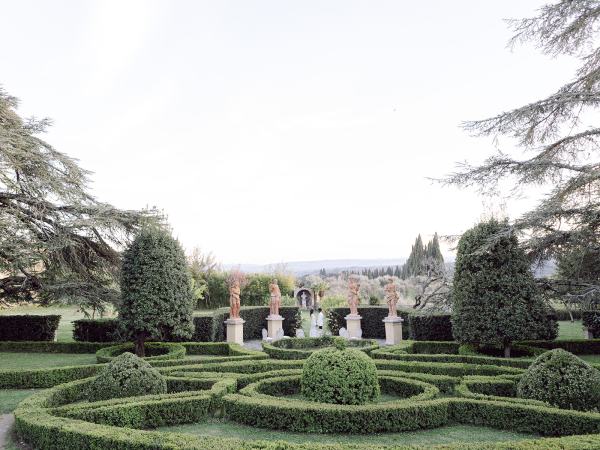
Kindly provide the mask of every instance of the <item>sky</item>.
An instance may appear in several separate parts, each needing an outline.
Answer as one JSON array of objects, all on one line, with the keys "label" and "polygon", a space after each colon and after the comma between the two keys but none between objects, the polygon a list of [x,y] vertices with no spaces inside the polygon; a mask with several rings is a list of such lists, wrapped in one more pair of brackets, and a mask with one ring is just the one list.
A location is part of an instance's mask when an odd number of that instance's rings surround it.
[{"label": "sky", "polygon": [[[446,187],[431,181],[452,172],[459,161],[480,162],[496,150],[491,138],[470,137],[460,126],[462,121],[489,117],[548,95],[573,76],[575,61],[566,58],[552,59],[530,45],[507,49],[510,31],[503,19],[531,16],[544,2],[533,0],[480,1],[470,0],[413,2],[398,0],[168,0],[35,0],[0,0],[0,86],[21,100],[18,112],[23,116],[51,117],[53,125],[43,138],[93,172],[91,188],[98,199],[129,210],[153,205],[164,211],[178,240],[189,250],[196,245],[225,264],[252,263],[265,264],[303,260],[407,257],[416,235],[458,235],[498,209],[513,219],[535,203],[539,190],[526,191],[520,200],[484,199],[472,191]],[[512,152],[509,142],[501,150]]]}]

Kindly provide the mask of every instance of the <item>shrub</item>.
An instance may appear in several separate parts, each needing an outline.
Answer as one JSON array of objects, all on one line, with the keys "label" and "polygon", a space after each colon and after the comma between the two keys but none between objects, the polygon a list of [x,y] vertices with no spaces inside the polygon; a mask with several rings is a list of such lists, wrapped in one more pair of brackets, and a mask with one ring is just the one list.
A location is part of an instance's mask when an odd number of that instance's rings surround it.
[{"label": "shrub", "polygon": [[411,314],[408,318],[409,339],[423,341],[453,341],[451,316],[450,314],[428,315],[421,315]]},{"label": "shrub", "polygon": [[122,299],[119,305],[119,319],[136,342],[136,354],[144,357],[144,342],[152,337],[161,339],[165,335],[186,338],[191,337],[193,330],[192,326],[193,298],[191,287],[191,281],[184,252],[178,242],[165,231],[158,228],[149,228],[142,231],[124,253],[121,280]]},{"label": "shrub", "polygon": [[[380,306],[364,306],[357,309],[362,318],[361,322],[362,338],[375,339],[385,339],[385,327],[382,321],[388,314],[388,308]],[[328,326],[333,335],[338,335],[340,327],[346,327],[345,316],[349,314],[350,310],[348,307],[341,307],[327,310],[327,318]],[[409,311],[399,309],[397,314],[405,320],[404,325],[406,325],[409,314]],[[408,326],[403,326],[403,339],[408,339],[409,333]]]},{"label": "shrub", "polygon": [[540,400],[561,408],[583,410],[597,409],[600,401],[600,372],[576,356],[561,349],[554,349],[537,357],[520,380],[517,387],[518,397]]},{"label": "shrub", "polygon": [[364,353],[355,349],[326,348],[313,353],[306,361],[303,367],[301,386],[302,393],[306,398],[319,402],[353,405],[360,405],[376,399],[381,395],[377,377],[377,369],[373,361]]},{"label": "shrub", "polygon": [[0,318],[0,341],[51,341],[53,340],[60,321],[61,315],[2,315]]},{"label": "shrub", "polygon": [[503,348],[506,356],[510,356],[510,346],[515,340],[530,339],[546,339],[557,334],[557,323],[548,317],[549,311],[538,294],[529,262],[515,235],[501,236],[507,224],[492,220],[481,223],[464,233],[458,244],[453,286],[453,314],[452,318],[453,334],[456,340],[462,343],[497,346]]},{"label": "shrub", "polygon": [[[270,358],[277,359],[307,359],[313,352],[328,346],[333,346],[337,340],[344,338],[330,336],[283,339],[271,343],[262,342],[263,351],[268,354]],[[356,340],[344,341],[345,345],[354,347],[368,354],[379,347],[377,341],[373,340],[362,340]]]},{"label": "shrub", "polygon": [[117,319],[82,319],[73,321],[73,337],[75,341],[94,342],[115,342],[119,340],[118,331],[119,327],[119,323]]},{"label": "shrub", "polygon": [[120,355],[108,364],[90,385],[88,391],[88,400],[94,401],[125,397],[155,394],[164,394],[167,390],[167,385],[165,380],[162,375],[147,362],[129,352]]},{"label": "shrub", "polygon": [[594,337],[600,337],[600,311],[583,311],[582,314],[582,322],[583,326],[587,327]]},{"label": "shrub", "polygon": [[379,305],[380,301],[379,297],[372,295],[370,296],[369,297],[369,305],[374,306]]}]

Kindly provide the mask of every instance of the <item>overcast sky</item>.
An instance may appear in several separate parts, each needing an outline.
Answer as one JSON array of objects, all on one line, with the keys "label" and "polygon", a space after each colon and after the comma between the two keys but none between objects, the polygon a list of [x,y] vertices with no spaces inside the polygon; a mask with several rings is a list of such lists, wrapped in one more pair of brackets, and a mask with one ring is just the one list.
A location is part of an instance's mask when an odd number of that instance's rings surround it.
[{"label": "overcast sky", "polygon": [[[471,138],[459,126],[461,121],[486,117],[548,95],[573,75],[573,60],[547,58],[531,47],[506,48],[510,32],[503,19],[529,16],[544,3],[536,0],[383,1],[379,0],[212,1],[0,0],[0,84],[11,94],[21,99],[20,114],[53,118],[54,125],[45,138],[59,150],[79,159],[83,167],[94,171],[92,187],[97,198],[123,208],[160,207],[167,214],[175,234],[187,249],[197,246],[214,253],[223,263],[275,263],[283,261],[349,258],[390,258],[407,256],[416,234],[460,234],[501,202],[482,200],[473,192],[441,187],[427,179],[451,172],[457,161],[480,161],[495,150],[490,139]],[[514,218],[536,199],[533,193],[519,202],[507,203],[506,212]]]}]

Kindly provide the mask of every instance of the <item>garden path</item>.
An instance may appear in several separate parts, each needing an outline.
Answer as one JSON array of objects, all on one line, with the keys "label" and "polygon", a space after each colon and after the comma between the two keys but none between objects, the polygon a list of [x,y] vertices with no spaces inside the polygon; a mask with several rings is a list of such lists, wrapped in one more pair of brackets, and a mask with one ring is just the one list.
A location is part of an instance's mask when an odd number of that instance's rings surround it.
[{"label": "garden path", "polygon": [[0,417],[0,449],[5,448],[9,440],[9,434],[11,430],[15,420],[13,414],[2,414]]}]

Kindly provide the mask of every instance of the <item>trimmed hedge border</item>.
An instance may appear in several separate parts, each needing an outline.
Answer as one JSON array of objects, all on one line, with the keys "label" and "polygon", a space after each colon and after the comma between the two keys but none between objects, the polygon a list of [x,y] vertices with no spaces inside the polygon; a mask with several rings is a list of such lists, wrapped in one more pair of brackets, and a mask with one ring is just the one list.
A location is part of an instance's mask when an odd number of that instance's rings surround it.
[{"label": "trimmed hedge border", "polygon": [[0,341],[53,341],[60,321],[61,315],[0,315]]},{"label": "trimmed hedge border", "polygon": [[119,341],[118,330],[119,332],[119,324],[118,319],[103,318],[101,319],[81,319],[73,321],[73,339],[78,342],[110,342]]},{"label": "trimmed hedge border", "polygon": [[[143,359],[149,361],[156,361],[178,359],[184,358],[186,354],[186,347],[181,344],[175,343],[151,342],[147,342],[145,345],[146,352],[151,354]],[[99,363],[105,363],[109,362],[119,355],[125,352],[129,352],[134,353],[135,344],[130,342],[128,343],[120,344],[115,346],[107,347],[101,349],[96,352],[96,358]]]},{"label": "trimmed hedge border", "polygon": [[408,317],[409,339],[420,341],[453,341],[451,314],[410,314]]},{"label": "trimmed hedge border", "polygon": [[347,339],[331,336],[325,336],[321,337],[316,337],[283,339],[272,343],[262,342],[262,347],[264,351],[269,357],[274,359],[289,360],[306,359],[315,351],[327,347],[332,347],[336,339],[343,339],[348,347],[352,348],[356,348],[368,354],[379,347],[377,341],[373,340],[345,340]]},{"label": "trimmed hedge border", "polygon": [[103,348],[116,345],[119,343],[103,343],[81,342],[54,342],[32,341],[0,341],[0,352],[19,352],[42,353],[75,353],[79,354],[94,353]]},{"label": "trimmed hedge border", "polygon": [[[181,372],[188,378],[169,376],[168,383],[171,394],[110,400],[100,404],[69,404],[80,400],[88,379],[67,383],[36,394],[22,402],[15,411],[17,433],[35,447],[51,450],[100,449],[116,448],[130,450],[170,449],[199,450],[265,449],[274,450],[318,449],[339,450],[350,448],[376,449],[381,447],[365,445],[357,446],[345,445],[301,444],[232,439],[223,437],[198,437],[173,433],[140,430],[93,423],[61,416],[69,415],[111,423],[122,423],[137,427],[183,423],[200,420],[215,407],[218,411],[232,397],[240,397],[239,403],[253,398],[238,394],[228,394],[221,398],[218,384],[228,392],[244,383],[248,385],[261,379],[273,378],[275,371],[268,374],[263,371],[277,367],[278,376],[298,376],[302,361],[283,361],[257,360],[253,361],[240,361],[202,366],[202,373],[197,374],[190,370]],[[501,400],[483,400],[472,398],[446,398],[416,402],[406,399],[406,410],[392,414],[374,414],[367,417],[367,423],[333,411],[327,412],[325,422],[331,421],[335,424],[346,421],[346,427],[359,426],[374,429],[391,424],[400,427],[428,427],[435,421],[441,424],[459,423],[541,434],[545,436],[564,436],[559,438],[530,439],[512,442],[481,442],[445,444],[444,449],[529,449],[600,448],[600,414],[567,410],[517,402],[501,396]],[[491,377],[466,377],[463,384],[475,395],[502,394],[510,393],[508,384],[520,376],[516,373]],[[443,375],[430,375],[422,373],[401,374],[395,370],[388,376],[392,378],[431,377],[426,383],[433,383],[434,378],[449,385],[458,379]],[[271,400],[255,397],[275,412],[273,417],[255,418],[264,421],[277,421],[282,409],[270,405]],[[313,414],[306,414],[308,426],[321,420],[321,407]],[[458,366],[446,363],[412,363],[425,364],[438,370],[440,366]],[[382,365],[404,363],[400,361],[377,360],[376,364]],[[247,416],[259,416],[255,411],[246,407]],[[497,367],[501,371],[519,371],[509,367]],[[411,448],[401,445],[392,447],[397,450]],[[207,400],[211,390],[217,395]],[[389,375],[384,372],[377,372],[382,378]],[[293,400],[286,407],[297,405]],[[198,365],[189,367],[199,369]]]}]

